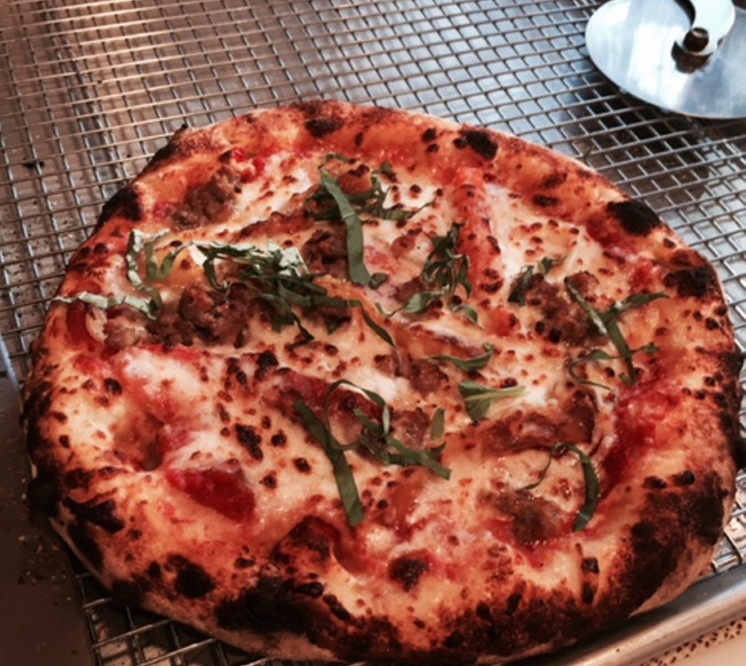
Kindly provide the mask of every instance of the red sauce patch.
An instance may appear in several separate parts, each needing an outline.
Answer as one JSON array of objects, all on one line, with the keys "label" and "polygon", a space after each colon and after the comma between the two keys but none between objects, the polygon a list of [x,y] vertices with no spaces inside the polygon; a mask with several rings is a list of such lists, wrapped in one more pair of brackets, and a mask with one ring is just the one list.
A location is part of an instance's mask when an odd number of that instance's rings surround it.
[{"label": "red sauce patch", "polygon": [[674,396],[655,391],[640,385],[621,398],[617,412],[616,441],[602,463],[605,474],[605,488],[601,489],[603,493],[628,476],[627,469],[630,463],[641,458],[650,447],[656,446],[657,440],[655,433],[657,423],[664,421],[667,414],[677,409],[677,401]]},{"label": "red sauce patch", "polygon": [[87,327],[88,305],[80,301],[74,301],[68,305],[66,313],[66,324],[69,337],[73,345],[84,345],[89,349],[94,350],[102,345],[92,337]]},{"label": "red sauce patch", "polygon": [[245,183],[254,181],[263,174],[266,166],[266,160],[262,157],[254,157],[247,166],[242,165],[242,168],[240,172],[241,181]]},{"label": "red sauce patch", "polygon": [[252,519],[255,506],[255,499],[254,494],[248,486],[242,473],[238,470],[229,470],[224,468],[214,467],[205,469],[185,470],[169,469],[166,473],[166,477],[170,484],[184,492],[195,501],[218,512],[228,518],[238,522],[247,522]]}]

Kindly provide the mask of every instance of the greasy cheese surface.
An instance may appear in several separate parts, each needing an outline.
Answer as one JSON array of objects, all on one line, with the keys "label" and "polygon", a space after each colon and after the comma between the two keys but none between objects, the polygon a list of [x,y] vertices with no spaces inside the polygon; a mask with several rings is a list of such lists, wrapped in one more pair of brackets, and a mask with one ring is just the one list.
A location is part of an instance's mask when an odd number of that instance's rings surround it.
[{"label": "greasy cheese surface", "polygon": [[[293,657],[292,649],[260,637],[281,630],[304,637],[305,655],[354,657],[362,644],[329,637],[304,615],[301,628],[255,617],[264,607],[248,592],[289,580],[301,601],[331,614],[338,625],[377,635],[382,647],[366,647],[374,656],[441,654],[465,645],[475,654],[524,654],[559,641],[550,631],[512,629],[502,643],[487,630],[467,640],[469,621],[536,613],[539,603],[592,608],[599,598],[613,618],[633,611],[655,593],[667,575],[678,588],[693,577],[691,562],[706,562],[713,537],[685,536],[686,568],[675,565],[645,592],[615,592],[615,578],[626,577],[630,544],[644,538],[628,531],[655,491],[670,488],[675,498],[703,468],[701,513],[720,528],[733,464],[724,453],[729,441],[712,415],[715,392],[732,382],[722,364],[732,344],[726,310],[703,262],[646,211],[633,210],[641,222],[608,213],[625,198],[576,164],[559,159],[531,196],[522,190],[535,174],[500,168],[501,150],[515,162],[522,151],[487,134],[461,134],[451,126],[421,122],[412,139],[426,147],[409,155],[406,145],[376,150],[319,130],[310,142],[295,123],[280,123],[243,141],[238,123],[176,138],[176,160],[164,154],[115,202],[103,227],[76,257],[49,318],[46,354],[46,375],[57,387],[43,437],[53,439],[67,476],[60,530],[107,584],[136,590],[138,600],[248,647]],[[385,403],[391,417],[390,434],[414,452],[429,452],[446,476],[418,464],[388,464],[356,446],[343,452],[363,510],[359,523],[345,511],[332,461],[297,408],[302,403],[343,444],[355,443],[363,428],[360,413],[380,423],[381,410],[371,393]],[[238,254],[283,258],[286,273],[323,288],[325,297],[355,302],[345,307],[292,302],[292,315],[278,323],[277,282],[248,279]],[[333,179],[360,222],[363,265],[382,282],[372,287],[350,279],[349,218],[341,207],[321,182],[322,172]],[[465,271],[445,288],[426,278],[440,241],[450,236],[448,265]],[[471,413],[463,390],[466,381],[507,393]],[[601,330],[592,317],[627,303],[613,324],[622,338]],[[377,182],[382,199],[374,213],[354,199]],[[422,164],[427,145],[439,145],[445,167]],[[714,441],[715,454],[686,445],[704,438]],[[148,315],[124,298],[158,302]],[[487,355],[473,370],[442,357],[468,361]],[[415,300],[440,289],[441,294],[418,308]],[[231,249],[205,264],[210,248]],[[272,588],[273,608],[284,608],[282,595]],[[384,617],[387,629],[370,628]]]}]

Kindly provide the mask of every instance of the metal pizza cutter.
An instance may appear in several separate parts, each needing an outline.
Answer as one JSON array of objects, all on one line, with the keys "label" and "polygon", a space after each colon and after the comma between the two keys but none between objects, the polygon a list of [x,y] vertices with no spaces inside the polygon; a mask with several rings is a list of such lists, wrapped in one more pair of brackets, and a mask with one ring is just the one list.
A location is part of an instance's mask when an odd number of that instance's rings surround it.
[{"label": "metal pizza cutter", "polygon": [[718,119],[746,117],[746,2],[727,0],[610,0],[600,7],[589,20],[586,31],[586,43],[591,59],[608,78],[631,95],[664,109],[695,117]]}]

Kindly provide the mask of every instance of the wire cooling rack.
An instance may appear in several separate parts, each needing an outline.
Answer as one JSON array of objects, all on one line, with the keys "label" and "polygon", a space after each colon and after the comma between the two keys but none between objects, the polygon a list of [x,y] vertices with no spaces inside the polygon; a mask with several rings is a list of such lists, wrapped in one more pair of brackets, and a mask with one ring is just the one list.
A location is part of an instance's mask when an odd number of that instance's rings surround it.
[{"label": "wire cooling rack", "polygon": [[[584,26],[599,3],[588,0],[515,1],[331,0],[194,0],[137,2],[121,0],[7,0],[0,10],[0,321],[2,358],[17,388],[28,369],[29,349],[71,254],[90,232],[103,202],[145,165],[149,157],[182,125],[199,126],[251,110],[306,99],[331,98],[410,109],[511,132],[582,160],[659,212],[683,238],[713,262],[728,294],[739,344],[746,342],[746,123],[702,121],[662,112],[627,96],[605,80],[592,65],[584,45]],[[233,666],[255,663],[251,658],[172,622],[112,602],[87,573],[75,573],[76,594],[88,625],[91,655],[99,666]],[[746,476],[740,475],[735,515],[712,566],[715,581],[746,559]]]}]

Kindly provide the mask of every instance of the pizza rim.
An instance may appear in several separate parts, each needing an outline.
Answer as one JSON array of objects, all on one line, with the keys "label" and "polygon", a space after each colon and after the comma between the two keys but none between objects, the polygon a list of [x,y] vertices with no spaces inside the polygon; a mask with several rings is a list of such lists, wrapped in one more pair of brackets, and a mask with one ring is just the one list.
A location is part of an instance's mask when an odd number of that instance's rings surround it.
[{"label": "pizza rim", "polygon": [[[250,650],[287,657],[294,649],[313,657],[355,659],[362,650],[373,658],[432,659],[446,662],[453,659],[515,658],[544,650],[570,638],[574,640],[634,613],[663,603],[687,585],[708,562],[732,503],[733,459],[717,460],[719,472],[701,474],[683,468],[670,475],[650,474],[637,489],[637,515],[646,516],[655,511],[671,525],[684,525],[684,532],[661,531],[658,522],[642,520],[625,533],[631,549],[615,557],[602,558],[604,575],[602,584],[589,554],[575,592],[532,598],[530,583],[504,596],[500,607],[473,598],[462,615],[442,613],[438,633],[425,628],[425,638],[402,640],[400,626],[379,615],[357,616],[334,593],[319,593],[314,579],[289,584],[275,570],[243,580],[246,593],[224,598],[222,626],[200,616],[196,625]],[[711,313],[700,324],[721,336],[718,348],[689,351],[683,357],[695,367],[686,375],[691,381],[700,378],[702,364],[715,384],[702,400],[693,393],[683,402],[707,422],[707,436],[717,437],[720,455],[736,451],[739,358],[732,346],[732,336],[715,274],[706,262],[685,248],[665,225],[600,177],[569,159],[492,130],[464,127],[407,112],[355,107],[335,102],[317,102],[251,114],[206,129],[180,131],[133,183],[125,187],[103,208],[96,235],[72,261],[67,296],[74,294],[96,251],[96,243],[112,243],[121,250],[130,239],[124,232],[148,220],[154,208],[148,197],[160,192],[157,183],[178,180],[179,171],[207,162],[215,174],[226,146],[254,125],[276,117],[278,126],[258,135],[260,154],[272,137],[295,136],[304,149],[331,141],[361,149],[369,141],[375,150],[406,160],[404,147],[383,149],[370,136],[381,137],[386,128],[414,125],[425,145],[441,145],[439,152],[427,148],[416,156],[436,164],[446,150],[442,135],[451,139],[450,152],[465,156],[467,168],[499,171],[495,180],[509,188],[520,182],[528,207],[579,226],[584,219],[595,242],[608,245],[622,241],[635,251],[652,240],[667,250],[666,287],[675,302],[709,303]],[[44,340],[35,347],[35,369],[27,385],[24,419],[37,476],[35,493],[48,511],[68,523],[60,531],[85,562],[124,599],[149,602],[153,609],[192,624],[204,611],[197,603],[222,587],[211,588],[196,572],[177,558],[169,560],[170,571],[160,574],[182,593],[175,595],[153,580],[138,583],[121,563],[118,577],[97,567],[96,540],[122,531],[100,502],[88,506],[69,497],[80,488],[60,488],[61,462],[51,450],[60,450],[63,427],[50,404],[61,399],[49,382],[57,371],[45,357],[50,350]],[[323,524],[301,520],[277,544],[274,555],[303,543],[331,542]],[[403,559],[395,579],[405,594],[416,594],[431,564],[412,557]],[[269,600],[281,610],[266,616],[262,629],[270,638],[258,637],[233,620],[253,604],[261,609]],[[55,303],[46,332],[69,325],[61,313],[76,310],[76,304]],[[645,417],[648,423],[660,417],[669,397],[662,389]],[[572,205],[597,187],[611,200]],[[279,617],[289,612],[290,595],[295,633],[288,634]],[[171,200],[182,200],[188,187],[177,183]],[[116,388],[103,384],[106,399],[116,400]],[[328,636],[320,626],[324,618],[334,624]],[[454,175],[447,167],[436,172],[442,180]],[[566,200],[561,196],[569,181],[575,188]],[[60,511],[60,493],[68,492],[68,504]],[[627,581],[607,593],[612,578]],[[644,571],[649,575],[643,586],[636,578]],[[618,573],[607,574],[607,559]],[[494,165],[508,153],[504,168]],[[675,427],[685,428],[687,419],[679,419]],[[290,557],[310,557],[304,550]],[[255,616],[245,622],[262,625]],[[639,555],[653,550],[659,557]],[[540,624],[553,628],[548,636]],[[717,402],[718,420],[711,416]],[[605,226],[592,220],[616,222]],[[613,499],[621,506],[625,496]]]}]

